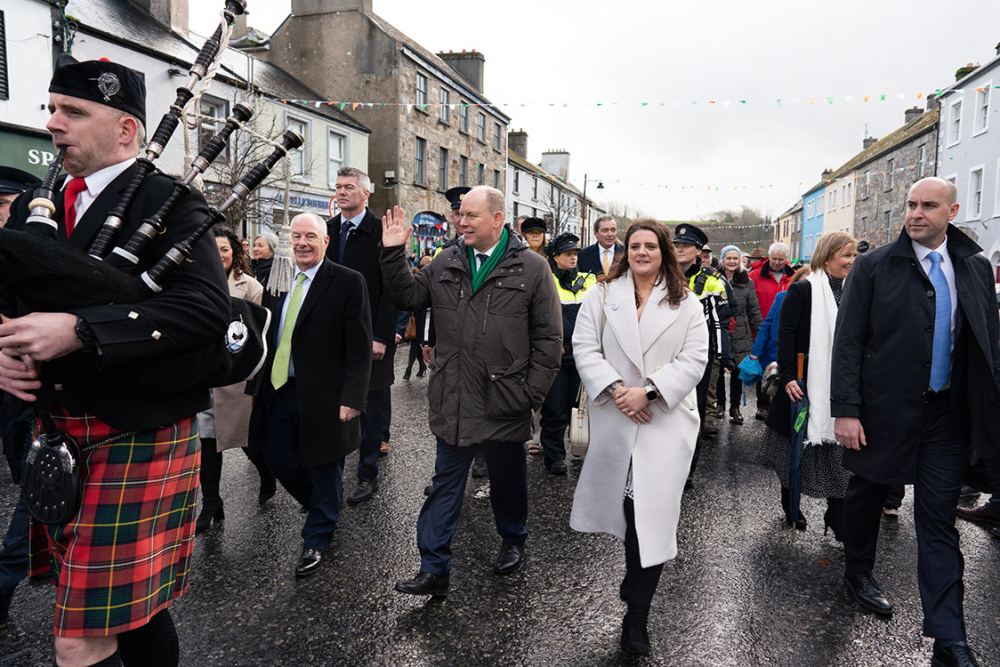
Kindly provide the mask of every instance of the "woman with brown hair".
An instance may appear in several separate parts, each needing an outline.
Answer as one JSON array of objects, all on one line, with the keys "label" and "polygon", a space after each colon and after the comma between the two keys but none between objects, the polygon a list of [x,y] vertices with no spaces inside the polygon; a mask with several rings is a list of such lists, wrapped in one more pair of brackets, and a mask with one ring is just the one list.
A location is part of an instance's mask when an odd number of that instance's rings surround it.
[{"label": "woman with brown hair", "polygon": [[590,445],[577,486],[570,523],[575,530],[612,534],[625,542],[626,572],[619,596],[629,605],[622,625],[621,646],[626,653],[649,653],[647,618],[664,562],[676,557],[676,533],[683,490],[698,435],[699,420],[695,390],[708,362],[708,333],[701,304],[688,288],[667,228],[655,220],[645,219],[632,223],[625,235],[625,255],[583,300],[572,339],[576,366],[589,395]]},{"label": "woman with brown hair", "polygon": [[545,248],[547,241],[547,226],[544,220],[536,217],[528,217],[521,223],[521,233],[529,245],[530,249],[541,255],[545,256]]},{"label": "woman with brown hair", "polygon": [[832,232],[821,237],[810,260],[810,273],[806,278],[790,285],[780,306],[778,332],[778,359],[780,386],[768,412],[764,437],[754,460],[775,471],[781,485],[781,501],[786,525],[804,531],[807,527],[806,517],[795,507],[798,518],[793,523],[789,489],[791,460],[791,424],[792,402],[803,398],[797,378],[797,354],[806,355],[803,376],[810,405],[801,462],[801,494],[826,499],[827,509],[824,515],[825,530],[832,530],[835,538],[840,542],[843,517],[843,504],[850,474],[841,466],[842,448],[833,435],[833,419],[830,414],[830,381],[832,365],[833,333],[844,282],[856,256],[856,240],[844,232]]},{"label": "woman with brown hair", "polygon": [[[261,457],[250,457],[246,450],[250,414],[252,406],[244,391],[246,383],[241,382],[230,386],[211,389],[212,408],[198,415],[199,434],[202,442],[200,480],[202,492],[202,509],[196,523],[196,532],[201,532],[209,528],[213,522],[218,523],[224,520],[223,502],[220,493],[222,466],[222,452],[227,449],[241,447],[257,469],[261,479],[258,501],[262,505],[276,493],[276,480]],[[223,266],[227,274],[230,296],[248,300],[260,305],[263,293],[262,285],[250,275],[249,259],[234,232],[226,226],[219,225],[213,229]]]}]

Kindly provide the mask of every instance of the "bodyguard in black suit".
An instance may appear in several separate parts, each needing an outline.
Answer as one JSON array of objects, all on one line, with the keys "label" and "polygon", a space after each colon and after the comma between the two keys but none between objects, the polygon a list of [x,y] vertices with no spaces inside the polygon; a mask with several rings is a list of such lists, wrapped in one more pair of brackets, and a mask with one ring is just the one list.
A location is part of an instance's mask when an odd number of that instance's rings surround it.
[{"label": "bodyguard in black suit", "polygon": [[[249,446],[252,454],[263,451],[269,466],[284,487],[308,512],[302,531],[303,553],[296,567],[296,576],[309,576],[320,564],[322,551],[330,545],[339,516],[344,457],[358,448],[360,437],[359,415],[364,408],[370,373],[371,330],[367,291],[361,274],[323,259],[329,240],[324,222],[313,214],[301,214],[292,221],[292,238],[297,268],[294,290],[278,297],[265,293],[263,305],[272,312],[272,333],[266,363],[255,379],[254,405],[250,421]],[[331,411],[339,405],[339,414]]]},{"label": "bodyguard in black suit", "polygon": [[578,268],[580,272],[593,273],[599,277],[605,274],[605,253],[607,253],[607,259],[608,269],[620,256],[624,250],[624,246],[617,242],[617,226],[613,217],[606,215],[598,218],[594,225],[594,234],[598,241],[578,252]]},{"label": "bodyguard in black suit", "polygon": [[918,555],[918,580],[924,616],[923,635],[935,638],[933,665],[977,665],[966,641],[963,611],[963,560],[954,518],[968,462],[983,458],[990,469],[997,470],[1000,439],[995,419],[1000,403],[1000,337],[991,265],[974,242],[950,223],[958,211],[955,185],[937,177],[915,182],[908,195],[905,227],[896,243],[859,256],[847,280],[836,327],[831,395],[836,438],[846,447],[842,465],[853,473],[844,506],[845,584],[861,607],[882,615],[892,615],[893,608],[872,577],[881,511],[891,484],[913,483]]},{"label": "bodyguard in black suit", "polygon": [[357,472],[357,485],[347,499],[350,505],[370,499],[377,487],[378,463],[383,431],[391,410],[391,386],[394,380],[395,329],[398,313],[383,286],[378,250],[382,236],[382,222],[366,206],[370,191],[370,179],[363,171],[350,167],[339,169],[336,185],[336,196],[341,213],[327,222],[330,243],[327,252],[327,259],[362,273],[367,287],[371,319],[372,341],[369,356],[371,360],[371,377],[366,407],[361,422],[361,442]]}]

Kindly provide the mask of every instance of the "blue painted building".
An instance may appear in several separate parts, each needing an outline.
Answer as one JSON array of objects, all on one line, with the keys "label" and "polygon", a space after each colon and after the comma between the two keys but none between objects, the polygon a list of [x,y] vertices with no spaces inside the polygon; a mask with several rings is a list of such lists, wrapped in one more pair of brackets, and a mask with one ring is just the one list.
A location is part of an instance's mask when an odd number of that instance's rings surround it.
[{"label": "blue painted building", "polygon": [[824,172],[824,180],[808,191],[803,197],[801,244],[797,254],[801,261],[806,262],[811,258],[817,243],[823,232],[823,222],[825,210],[826,179],[830,172]]}]

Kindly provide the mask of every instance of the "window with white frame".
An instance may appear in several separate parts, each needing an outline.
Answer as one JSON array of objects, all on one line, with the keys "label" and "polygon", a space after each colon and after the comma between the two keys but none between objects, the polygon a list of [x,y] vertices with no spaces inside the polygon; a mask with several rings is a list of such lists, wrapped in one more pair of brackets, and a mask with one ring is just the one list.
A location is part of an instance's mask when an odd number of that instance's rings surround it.
[{"label": "window with white frame", "polygon": [[884,215],[884,220],[886,232],[886,239],[888,242],[889,235],[891,232],[891,211],[887,210]]},{"label": "window with white frame", "polygon": [[832,210],[836,208],[837,204],[837,193],[836,189],[832,189],[831,194],[830,201],[828,202],[829,208],[828,210]]},{"label": "window with white frame", "polygon": [[849,182],[846,187],[847,187],[847,194],[845,200],[845,206],[847,203],[852,201],[852,195],[853,183]]},{"label": "window with white frame", "polygon": [[478,129],[477,136],[479,141],[486,144],[486,118],[485,113],[481,112],[480,111],[478,119]]},{"label": "window with white frame", "polygon": [[886,191],[892,190],[894,185],[895,163],[895,159],[891,158],[887,160],[886,174],[887,172],[886,183]]},{"label": "window with white frame", "polygon": [[959,142],[961,138],[961,132],[962,110],[963,105],[962,100],[957,100],[950,105],[950,111],[949,140],[949,145],[954,144]]},{"label": "window with white frame", "polygon": [[861,195],[861,199],[867,199],[869,195],[870,177],[870,172],[866,171],[863,176],[862,181]]},{"label": "window with white frame", "polygon": [[439,120],[445,123],[450,123],[450,91],[443,87],[441,87],[439,94],[440,105],[439,114]]},{"label": "window with white frame", "polygon": [[460,109],[460,131],[467,134],[469,133],[469,106],[463,102]]},{"label": "window with white frame", "polygon": [[825,195],[819,195],[817,202],[817,206],[816,215],[819,216],[824,213],[824,205]]},{"label": "window with white frame", "polygon": [[448,150],[445,148],[439,148],[439,166],[438,185],[439,189],[443,191],[448,189],[448,173],[449,165]]},{"label": "window with white frame", "polygon": [[976,220],[981,218],[982,212],[982,201],[984,177],[984,167],[981,165],[970,170],[968,204],[969,213],[966,220]]},{"label": "window with white frame", "polygon": [[538,178],[534,176],[533,180],[532,195],[532,200],[538,200]]},{"label": "window with white frame", "polygon": [[918,174],[918,178],[924,178],[926,170],[927,150],[926,144],[921,144],[918,150],[918,163],[917,168]]},{"label": "window with white frame", "polygon": [[520,171],[515,169],[513,175],[513,190],[514,194],[518,194],[520,186]]},{"label": "window with white frame", "polygon": [[459,181],[458,185],[462,187],[467,187],[468,165],[468,158],[465,156],[460,156],[459,161]]},{"label": "window with white frame", "polygon": [[424,105],[428,104],[428,76],[417,72],[416,85],[416,105]]},{"label": "window with white frame", "polygon": [[415,183],[426,184],[426,154],[427,143],[425,139],[417,137],[415,143],[415,152],[414,156],[415,160],[414,179]]},{"label": "window with white frame", "polygon": [[[217,120],[202,119],[198,130],[199,150],[203,148],[211,139],[223,126],[228,114],[228,103],[224,100],[207,95],[203,95],[200,100],[200,114]],[[228,155],[228,143],[225,150]]]},{"label": "window with white frame", "polygon": [[1000,160],[998,160],[997,167],[997,177],[995,191],[994,190],[995,197],[994,206],[991,217],[996,218],[1000,217]]},{"label": "window with white frame", "polygon": [[992,80],[976,91],[976,104],[975,133],[985,132],[988,128],[990,101]]},{"label": "window with white frame", "polygon": [[306,120],[293,117],[289,115],[286,122],[287,129],[291,130],[302,136],[304,140],[303,144],[300,148],[289,152],[289,156],[291,163],[291,177],[301,180],[309,177],[309,162],[308,149],[311,145],[311,141],[309,132],[310,128],[310,123]]},{"label": "window with white frame", "polygon": [[336,132],[331,129],[328,133],[328,184],[331,189],[335,188],[338,170],[344,166],[346,155],[346,151],[347,137]]},{"label": "window with white frame", "polygon": [[494,127],[493,146],[496,151],[501,151],[502,147],[502,134],[501,125],[495,122]]},{"label": "window with white frame", "polygon": [[485,165],[482,163],[478,163],[478,178],[477,185],[485,185]]},{"label": "window with white frame", "polygon": [[500,170],[493,170],[493,187],[496,189],[500,189]]}]

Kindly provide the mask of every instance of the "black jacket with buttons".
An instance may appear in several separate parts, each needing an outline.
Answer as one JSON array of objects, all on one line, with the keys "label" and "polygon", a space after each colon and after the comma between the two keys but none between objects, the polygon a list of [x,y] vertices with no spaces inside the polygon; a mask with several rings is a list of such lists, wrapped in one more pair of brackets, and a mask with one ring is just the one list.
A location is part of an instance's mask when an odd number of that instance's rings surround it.
[{"label": "black jacket with buttons", "polygon": [[[137,390],[137,385],[148,385],[128,378],[142,375],[143,366],[157,359],[174,358],[224,336],[231,314],[227,283],[214,237],[208,233],[195,245],[191,258],[169,276],[161,293],[139,303],[114,303],[76,308],[71,311],[89,323],[99,345],[99,351],[79,351],[45,364],[42,371],[45,385],[48,400],[56,400],[73,415],[92,414],[113,427],[124,431],[143,430],[193,416],[211,405],[207,388],[165,394],[152,390]],[[111,182],[78,220],[71,238],[66,239],[62,192],[57,193],[54,218],[58,223],[57,240],[85,252],[109,213],[119,201],[137,167],[133,165]],[[208,207],[203,196],[197,190],[181,197],[165,220],[165,230],[156,236],[139,259],[137,274],[148,269],[176,243],[184,239],[208,217]],[[128,211],[117,245],[124,246],[145,217],[152,216],[172,192],[174,180],[156,171],[145,179]],[[9,228],[20,229],[29,214],[28,205],[34,194],[31,190],[13,203]],[[25,315],[28,311],[20,305],[7,314]],[[182,374],[193,369],[178,369]]]},{"label": "black jacket with buttons", "polygon": [[[929,386],[935,315],[935,295],[931,282],[917,260],[905,229],[897,241],[858,257],[846,281],[836,324],[831,388],[832,416],[860,418],[868,443],[858,451],[844,449],[843,467],[871,481],[885,484],[914,483],[924,401]],[[948,251],[955,270],[958,305],[950,381],[952,409],[956,427],[971,440],[970,461],[988,467],[995,486],[1000,477],[1000,332],[992,267],[978,246],[955,226],[948,225]]]},{"label": "black jacket with buttons", "polygon": [[411,272],[402,246],[381,249],[382,274],[387,291],[398,309],[409,311],[431,308],[436,335],[428,389],[430,430],[450,445],[469,446],[486,442],[517,442],[519,446],[530,437],[531,411],[540,407],[561,365],[562,313],[550,267],[542,256],[532,251],[521,237],[510,231],[501,260],[474,294],[468,252],[464,239],[439,253],[431,263],[415,274]]}]

